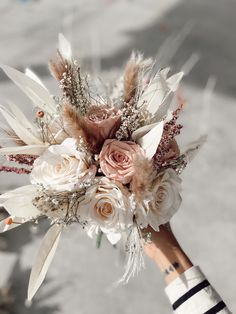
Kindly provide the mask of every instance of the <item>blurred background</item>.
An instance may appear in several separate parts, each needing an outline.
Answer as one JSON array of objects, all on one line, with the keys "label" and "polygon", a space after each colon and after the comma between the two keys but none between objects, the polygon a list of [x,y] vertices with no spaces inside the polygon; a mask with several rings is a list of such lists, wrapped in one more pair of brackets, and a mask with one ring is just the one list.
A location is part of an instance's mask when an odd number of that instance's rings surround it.
[{"label": "blurred background", "polygon": [[[179,140],[182,145],[204,133],[209,133],[208,142],[196,158],[183,174],[183,203],[181,209],[172,221],[173,230],[180,242],[195,264],[199,265],[233,312],[236,311],[236,168],[235,160],[236,152],[235,128],[236,124],[236,0],[72,0],[68,1],[50,0],[0,0],[0,62],[22,70],[28,66],[37,73],[53,93],[58,93],[56,82],[50,77],[46,61],[55,56],[57,45],[57,36],[60,31],[71,41],[74,53],[85,69],[105,81],[118,75],[133,49],[142,51],[148,58],[157,56],[161,67],[169,65],[175,70],[185,69],[188,73],[182,85],[182,92],[187,103],[183,116],[184,128]],[[78,226],[72,226],[64,232],[57,252],[46,279],[30,308],[24,307],[30,268],[47,226],[43,224],[36,228],[29,225],[23,226],[0,236],[0,313],[21,314],[57,313],[86,314],[122,313],[127,314],[155,313],[166,314],[171,313],[171,308],[165,295],[163,279],[155,265],[147,259],[145,269],[127,285],[112,289],[112,285],[121,275],[123,271],[118,250],[113,249],[105,240],[100,250],[96,249],[94,241],[90,240]],[[28,99],[0,71],[0,103],[4,105],[6,100],[13,101],[31,115]],[[20,185],[28,181],[27,177],[0,173],[0,193]]]}]

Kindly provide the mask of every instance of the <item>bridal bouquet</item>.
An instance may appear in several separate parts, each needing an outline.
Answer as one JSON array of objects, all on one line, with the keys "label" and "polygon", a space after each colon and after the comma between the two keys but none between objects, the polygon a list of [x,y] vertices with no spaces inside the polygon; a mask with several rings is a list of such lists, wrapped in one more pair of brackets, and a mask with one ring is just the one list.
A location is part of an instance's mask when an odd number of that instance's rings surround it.
[{"label": "bridal bouquet", "polygon": [[143,266],[142,241],[143,230],[149,225],[158,232],[160,225],[168,222],[181,205],[181,180],[179,176],[205,139],[201,138],[190,146],[185,152],[181,152],[175,138],[179,134],[182,126],[176,122],[184,105],[177,89],[183,76],[183,72],[168,76],[169,68],[157,70],[156,65],[151,59],[145,60],[139,53],[133,53],[125,68],[122,78],[113,87],[113,91],[108,89],[99,93],[88,75],[82,75],[80,65],[73,59],[70,43],[60,34],[57,60],[49,62],[50,71],[59,83],[62,92],[60,97],[52,96],[37,76],[29,70],[24,74],[6,65],[1,66],[4,71],[31,100],[35,117],[33,121],[29,120],[18,107],[11,103],[8,107],[0,106],[1,113],[9,126],[1,128],[8,140],[15,144],[1,144],[0,153],[10,164],[0,166],[0,171],[29,175],[30,185],[24,186],[0,195],[1,205],[9,212],[9,217],[0,222],[0,231],[3,232],[29,221],[36,223],[47,216],[51,221],[51,226],[44,238],[31,272],[27,298],[31,300],[45,277],[46,273],[57,247],[61,233],[65,227],[75,223],[82,227],[89,236],[101,238],[104,234],[113,246],[122,239],[126,241],[127,261],[125,272],[120,281],[125,283]]}]

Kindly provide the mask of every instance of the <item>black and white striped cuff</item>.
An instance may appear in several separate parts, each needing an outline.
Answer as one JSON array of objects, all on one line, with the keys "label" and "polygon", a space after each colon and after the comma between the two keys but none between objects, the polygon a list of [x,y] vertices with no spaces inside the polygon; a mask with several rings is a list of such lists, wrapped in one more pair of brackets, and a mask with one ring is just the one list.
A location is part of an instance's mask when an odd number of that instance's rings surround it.
[{"label": "black and white striped cuff", "polygon": [[166,287],[166,293],[173,307],[174,313],[183,314],[212,314],[217,313],[224,314],[228,314],[232,313],[229,311],[219,295],[210,284],[198,266],[193,266],[181,275]]}]

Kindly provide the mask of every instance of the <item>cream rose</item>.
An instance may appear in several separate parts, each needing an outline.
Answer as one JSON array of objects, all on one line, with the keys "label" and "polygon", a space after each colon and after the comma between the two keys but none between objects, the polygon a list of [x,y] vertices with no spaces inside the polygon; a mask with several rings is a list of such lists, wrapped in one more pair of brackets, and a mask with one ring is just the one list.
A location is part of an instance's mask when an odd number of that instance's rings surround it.
[{"label": "cream rose", "polygon": [[134,172],[134,161],[138,153],[139,154],[144,154],[144,153],[141,147],[135,143],[130,141],[106,140],[101,151],[100,156],[100,166],[103,173],[109,178],[120,182],[123,184],[129,183],[132,179]]},{"label": "cream rose", "polygon": [[159,174],[153,182],[152,187],[152,199],[148,202],[147,222],[154,230],[158,231],[160,225],[167,223],[179,208],[182,200],[180,195],[181,187],[181,180],[173,169],[168,169],[163,172]]},{"label": "cream rose", "polygon": [[79,219],[87,222],[86,230],[91,237],[99,232],[99,229],[106,234],[110,242],[114,244],[120,240],[121,232],[127,230],[133,223],[133,214],[129,202],[129,191],[120,183],[112,181],[107,178],[102,178],[97,185],[90,187],[86,192],[84,201],[80,202],[78,213]]},{"label": "cream rose", "polygon": [[77,150],[76,139],[69,138],[64,140],[62,144],[58,145],[53,145],[48,148],[39,158],[35,160],[31,174],[30,178],[32,184],[38,184],[42,185],[45,189],[51,189],[57,191],[71,191],[79,187],[80,184],[90,178],[95,177],[96,171],[96,167],[88,162],[85,155]]},{"label": "cream rose", "polygon": [[119,128],[121,123],[121,112],[115,108],[106,106],[94,106],[96,105],[90,107],[84,118],[82,120],[82,125],[86,130],[85,135],[89,136],[89,141],[91,144],[91,139],[93,139],[93,143],[94,152],[99,152],[105,140],[113,137],[115,133]]}]

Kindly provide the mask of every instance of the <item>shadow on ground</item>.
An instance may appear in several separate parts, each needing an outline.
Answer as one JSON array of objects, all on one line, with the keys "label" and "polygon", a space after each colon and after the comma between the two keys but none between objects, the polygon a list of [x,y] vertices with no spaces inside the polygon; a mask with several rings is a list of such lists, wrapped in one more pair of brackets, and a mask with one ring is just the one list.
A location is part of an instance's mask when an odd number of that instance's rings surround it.
[{"label": "shadow on ground", "polygon": [[[129,38],[129,43],[125,48],[118,51],[109,57],[102,58],[101,62],[103,70],[108,70],[114,67],[118,67],[122,66],[129,56],[133,49],[142,51],[147,56],[155,56],[160,46],[167,37],[174,32],[179,32],[184,26],[190,22],[193,26],[189,34],[172,60],[172,65],[179,70],[192,53],[197,52],[201,55],[201,59],[188,77],[188,82],[199,87],[204,87],[209,77],[213,75],[217,80],[217,84],[216,89],[220,92],[230,95],[236,96],[236,43],[235,22],[236,2],[233,0],[208,0],[204,1],[192,0],[186,0],[181,2],[155,23],[143,29],[133,31],[126,34]],[[34,71],[43,77],[50,75],[46,65],[39,64],[32,67]],[[6,80],[6,76],[1,76],[2,81]],[[89,60],[85,60],[85,64],[90,62]]]},{"label": "shadow on ground", "polygon": [[234,32],[236,19],[235,20],[236,4],[235,0],[208,0],[204,1],[192,0],[185,0],[168,12],[161,20],[145,29],[129,33],[130,40],[129,46],[110,57],[102,60],[102,68],[107,69],[116,66],[122,65],[130,54],[133,48],[141,51],[148,56],[154,56],[166,37],[172,32],[179,32],[186,24],[190,23],[194,26],[174,57],[172,63],[176,68],[180,68],[193,52],[197,52],[201,55],[201,59],[188,77],[188,82],[201,87],[205,86],[207,79],[212,75],[216,77],[217,81],[217,90],[227,94],[236,95],[236,33]]},{"label": "shadow on ground", "polygon": [[55,288],[48,292],[47,296],[45,296],[34,301],[30,307],[26,306],[25,303],[26,296],[30,270],[22,270],[19,261],[16,263],[10,279],[9,278],[10,289],[10,293],[12,297],[12,303],[9,305],[11,314],[16,314],[20,313],[29,314],[49,314],[58,313],[59,307],[56,305],[43,305],[42,303],[45,297],[50,298],[50,296],[55,295],[60,289],[61,287]]}]

